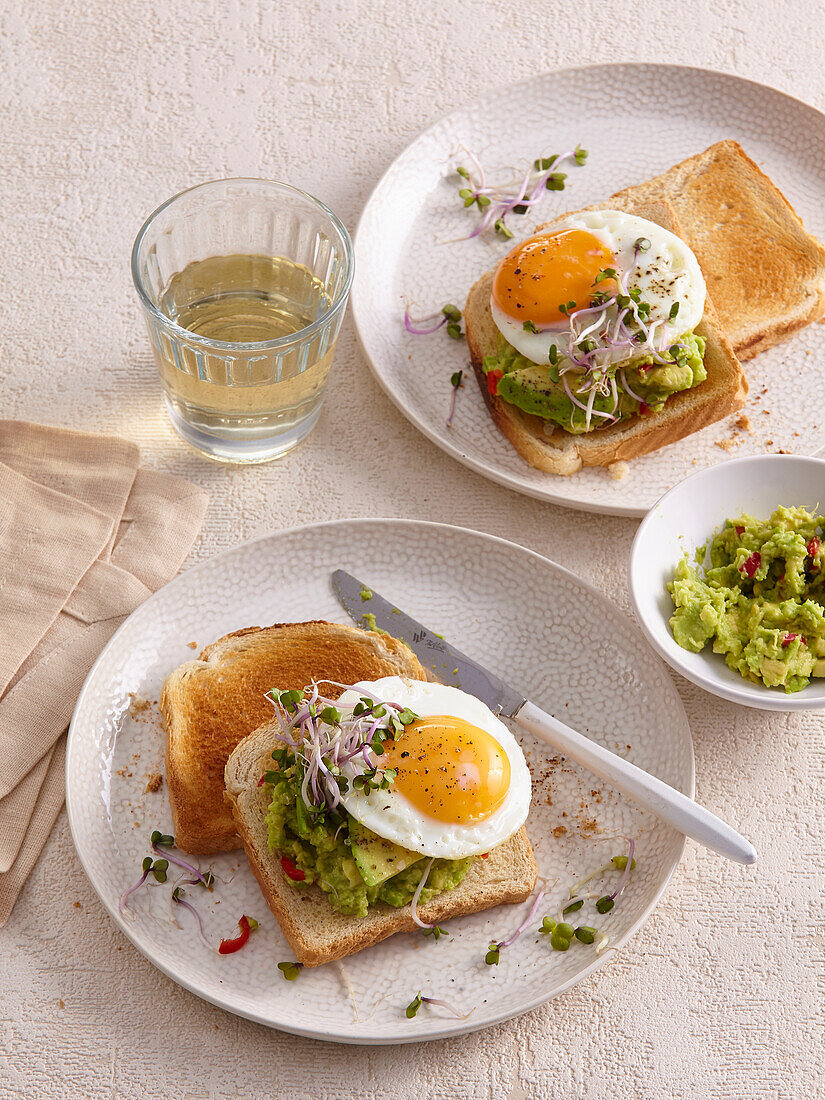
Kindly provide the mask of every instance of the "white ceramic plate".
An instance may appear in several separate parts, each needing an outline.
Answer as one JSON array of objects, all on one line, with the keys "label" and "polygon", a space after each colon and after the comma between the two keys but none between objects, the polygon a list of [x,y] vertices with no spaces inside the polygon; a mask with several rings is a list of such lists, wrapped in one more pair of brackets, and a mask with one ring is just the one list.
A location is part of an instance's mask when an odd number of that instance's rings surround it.
[{"label": "white ceramic plate", "polygon": [[671,486],[693,471],[737,455],[782,449],[807,454],[825,439],[825,414],[797,382],[801,362],[810,373],[825,371],[825,331],[814,325],[745,364],[752,391],[746,409],[754,430],[733,434],[730,421],[712,426],[650,456],[633,461],[624,480],[614,481],[607,470],[594,467],[566,479],[537,471],[524,462],[491,421],[470,369],[451,429],[446,427],[453,372],[467,366],[466,348],[440,331],[430,336],[410,336],[402,326],[406,298],[424,315],[451,301],[462,305],[475,278],[496,264],[509,247],[502,239],[454,242],[476,225],[477,211],[465,211],[457,194],[457,177],[447,178],[453,154],[464,144],[491,170],[526,165],[543,152],[561,152],[579,143],[590,152],[586,167],[568,169],[568,190],[551,194],[530,214],[509,219],[517,237],[528,236],[538,222],[603,199],[624,186],[643,181],[723,138],[736,138],[786,194],[812,233],[825,238],[825,116],[810,106],[770,88],[733,76],[679,66],[628,64],[565,70],[492,92],[447,116],[416,139],[388,170],[367,203],[356,234],[357,272],[352,298],[354,318],[367,359],[387,395],[420,430],[446,452],[483,475],[526,494],[588,511],[640,516]]},{"label": "white ceramic plate", "polygon": [[825,505],[825,460],[799,456],[771,455],[735,460],[717,468],[700,471],[671,490],[651,510],[638,529],[631,551],[628,572],[630,593],[636,615],[651,645],[675,670],[705,690],[726,700],[758,709],[781,711],[817,710],[825,708],[825,680],[813,679],[803,690],[792,694],[749,682],[727,666],[722,655],[713,653],[708,646],[700,653],[687,652],[677,644],[668,625],[674,606],[666,587],[684,553],[692,557],[725,522],[744,513],[766,519],[778,506],[803,506],[820,513]]},{"label": "white ceramic plate", "polygon": [[[554,953],[533,928],[502,954],[499,967],[484,965],[487,944],[517,928],[528,906],[504,907],[450,923],[451,940],[401,934],[344,962],[344,976],[334,964],[303,972],[295,983],[284,982],[275,964],[292,957],[240,852],[210,861],[219,881],[213,896],[197,893],[211,942],[229,934],[244,911],[261,921],[261,928],[242,952],[224,957],[207,951],[193,933],[188,914],[180,914],[183,932],[170,923],[170,885],[143,888],[134,898],[134,920],[118,915],[118,898],[137,877],[152,828],[172,829],[165,793],[145,794],[146,774],[162,770],[163,740],[154,708],[130,714],[130,694],[156,701],[164,677],[198,648],[234,629],[254,624],[318,618],[348,621],[331,592],[329,575],[338,566],[357,575],[468,653],[495,668],[539,703],[687,793],[693,792],[693,751],[687,720],[667,671],[628,619],[580,579],[529,550],[490,536],[452,527],[398,520],[353,520],[292,530],[244,544],[190,570],[142,605],[117,632],[89,675],[72,722],[67,767],[67,803],[75,845],[91,882],[117,924],[145,956],[181,985],[217,1005],[265,1024],[312,1037],[358,1043],[392,1043],[434,1038],[478,1029],[536,1006],[578,982],[607,958],[576,942],[566,954]],[[626,847],[616,834],[638,837],[638,868],[610,917],[597,918],[618,949],[654,908],[683,850],[682,836],[615,797],[595,780],[528,739],[524,746],[536,784],[528,825],[542,876],[553,885],[540,915],[555,910],[570,884]],[[474,1013],[465,1021],[426,1005],[412,1021],[403,1012],[419,989]],[[592,923],[597,914],[583,909],[579,923]],[[345,985],[351,982],[358,1018]]]}]

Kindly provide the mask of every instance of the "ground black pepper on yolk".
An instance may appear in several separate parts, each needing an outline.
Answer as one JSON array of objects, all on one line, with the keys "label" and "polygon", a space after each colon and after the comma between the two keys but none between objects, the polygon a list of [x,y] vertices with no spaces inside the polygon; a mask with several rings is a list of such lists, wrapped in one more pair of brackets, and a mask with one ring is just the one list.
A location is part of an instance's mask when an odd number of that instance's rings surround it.
[{"label": "ground black pepper on yolk", "polygon": [[489,818],[505,800],[510,784],[510,764],[505,750],[489,732],[454,716],[438,715],[419,718],[407,726],[398,741],[385,741],[379,767],[396,769],[394,788],[422,813],[442,823],[467,825]]},{"label": "ground black pepper on yolk", "polygon": [[[493,301],[502,312],[516,321],[530,320],[540,327],[565,322],[565,316],[559,308],[560,304],[571,302],[579,309],[589,305],[596,277],[602,269],[612,265],[615,259],[613,252],[591,233],[581,229],[566,229],[552,234],[539,234],[524,241],[507,255],[496,270],[492,290]],[[615,285],[611,281],[602,285],[601,290],[612,289]]]}]

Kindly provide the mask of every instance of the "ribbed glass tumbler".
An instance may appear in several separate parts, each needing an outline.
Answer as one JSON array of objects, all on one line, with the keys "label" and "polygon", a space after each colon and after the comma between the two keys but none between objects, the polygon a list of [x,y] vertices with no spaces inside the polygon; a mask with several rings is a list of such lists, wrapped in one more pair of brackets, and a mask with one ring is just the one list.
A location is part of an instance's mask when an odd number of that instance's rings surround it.
[{"label": "ribbed glass tumbler", "polygon": [[351,239],[342,222],[321,202],[288,184],[254,179],[229,179],[198,185],[168,200],[149,217],[137,235],[132,254],[132,272],[165,391],[165,400],[173,425],[182,438],[209,457],[225,462],[250,463],[269,461],[286,453],[304,439],[316,423],[352,281],[354,260]]}]

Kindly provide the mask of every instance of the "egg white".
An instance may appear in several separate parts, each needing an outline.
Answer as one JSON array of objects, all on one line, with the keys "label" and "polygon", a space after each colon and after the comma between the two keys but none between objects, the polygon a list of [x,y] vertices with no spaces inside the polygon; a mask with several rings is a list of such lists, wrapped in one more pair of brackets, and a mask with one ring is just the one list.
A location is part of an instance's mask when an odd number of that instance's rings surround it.
[{"label": "egg white", "polygon": [[[360,682],[340,697],[339,704],[356,704],[362,688],[380,698],[409,708],[419,716],[448,715],[462,719],[488,732],[501,746],[508,758],[510,766],[510,786],[502,804],[485,820],[468,825],[439,822],[416,809],[403,795],[392,787],[367,794],[350,788],[342,797],[344,808],[357,820],[377,834],[406,848],[426,856],[457,859],[487,852],[513,835],[523,824],[528,814],[531,794],[531,778],[521,749],[511,732],[481,701],[453,687],[398,677],[386,677],[375,681]],[[351,761],[341,769],[350,781],[361,769]],[[373,763],[380,765],[380,757],[373,757]]]},{"label": "egg white", "polygon": [[[615,210],[594,210],[573,214],[554,225],[553,230],[580,229],[588,231],[615,254],[612,265],[620,275],[629,272],[628,287],[640,287],[642,300],[651,304],[648,326],[655,324],[655,344],[664,349],[699,323],[703,317],[706,295],[706,285],[696,256],[683,240],[668,230],[646,219]],[[514,321],[491,301],[492,318],[505,339],[524,356],[534,362],[544,364],[548,363],[551,344],[555,345],[562,356],[569,346],[566,337],[569,326],[566,317],[557,325],[536,333],[525,332],[522,322]],[[639,354],[629,349],[617,348],[609,358],[612,362],[627,359],[630,354]],[[650,241],[650,248],[634,257],[634,244],[641,237]],[[679,302],[679,312],[672,322],[669,317],[674,302]]]}]

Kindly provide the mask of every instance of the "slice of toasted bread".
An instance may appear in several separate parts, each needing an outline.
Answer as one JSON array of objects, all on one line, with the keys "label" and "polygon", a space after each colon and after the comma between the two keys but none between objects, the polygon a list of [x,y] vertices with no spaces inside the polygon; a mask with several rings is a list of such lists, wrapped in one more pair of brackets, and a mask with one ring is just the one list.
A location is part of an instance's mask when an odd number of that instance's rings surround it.
[{"label": "slice of toasted bread", "polygon": [[[470,289],[465,309],[465,332],[471,359],[483,397],[494,420],[522,457],[534,467],[558,475],[571,475],[583,466],[601,466],[651,453],[741,409],[747,392],[747,383],[739,362],[709,300],[695,333],[706,338],[705,366],[708,378],[696,387],[670,396],[662,410],[645,416],[635,416],[617,424],[580,435],[568,433],[554,423],[526,413],[489,392],[482,366],[484,357],[495,352],[500,334],[491,316],[490,301],[493,273],[488,271]],[[587,209],[618,209],[648,219],[680,236],[684,236],[671,204],[661,199],[638,201],[629,196],[620,201],[616,199]]]},{"label": "slice of toasted bread", "polygon": [[696,253],[721,323],[741,360],[745,360],[784,339],[803,326],[825,316],[825,247],[805,230],[803,224],[783,194],[734,140],[725,140],[681,162],[659,177],[617,193],[610,202],[655,200],[663,197],[670,201],[683,228],[683,237]]},{"label": "slice of toasted bread", "polygon": [[[277,724],[269,722],[239,744],[228,760],[225,773],[225,794],[253,871],[266,900],[299,962],[306,966],[316,966],[351,955],[398,932],[417,930],[408,906],[397,910],[381,902],[371,908],[366,918],[345,916],[332,908],[323,892],[314,886],[299,890],[289,882],[280,865],[280,861],[269,851],[266,819],[270,798],[266,787],[258,787],[260,777],[271,764],[271,751],[280,744],[273,734]],[[506,904],[524,901],[534,890],[538,868],[524,827],[509,840],[491,850],[487,859],[477,859],[459,886],[440,895],[418,910],[421,919],[432,923]]]},{"label": "slice of toasted bread", "polygon": [[[205,648],[198,659],[183,664],[164,681],[160,702],[166,733],[166,776],[177,846],[191,853],[207,854],[236,849],[240,844],[230,809],[223,800],[225,764],[231,752],[242,739],[272,717],[272,707],[263,694],[270,689],[301,689],[314,679],[328,679],[348,684],[395,674],[424,680],[426,673],[408,646],[387,635],[322,621],[244,629],[226,636]],[[337,697],[342,691],[329,686],[328,695]]]}]

